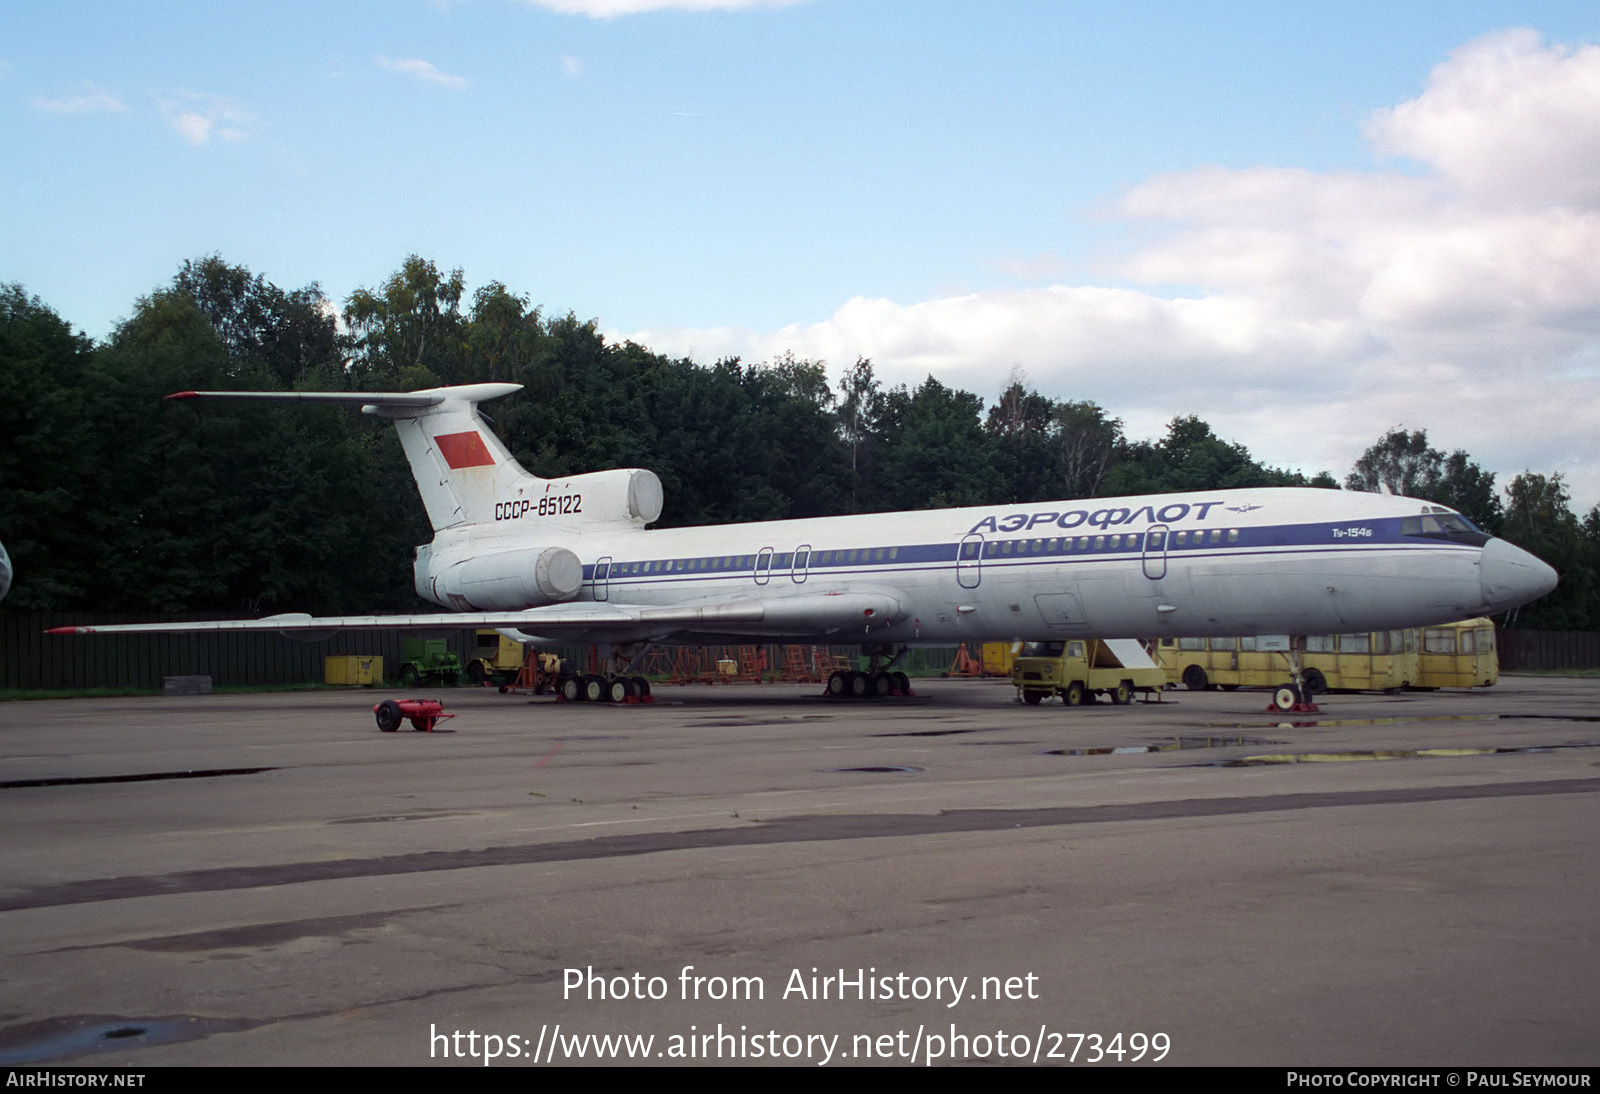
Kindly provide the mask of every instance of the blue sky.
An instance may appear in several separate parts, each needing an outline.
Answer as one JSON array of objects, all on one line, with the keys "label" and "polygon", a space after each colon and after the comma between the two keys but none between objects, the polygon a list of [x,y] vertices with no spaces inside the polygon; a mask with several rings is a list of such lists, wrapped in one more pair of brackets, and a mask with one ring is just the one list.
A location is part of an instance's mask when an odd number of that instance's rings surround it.
[{"label": "blue sky", "polygon": [[0,12],[0,271],[97,338],[187,259],[215,252],[288,288],[317,281],[335,302],[385,279],[411,252],[464,271],[471,286],[494,278],[549,310],[597,318],[605,331],[707,362],[733,352],[755,361],[790,350],[843,368],[865,354],[891,383],[930,375],[993,400],[1013,370],[1050,396],[1096,399],[1139,436],[1155,436],[1174,414],[1195,412],[1269,462],[1340,473],[1390,425],[1427,428],[1436,446],[1464,448],[1505,479],[1523,468],[1564,472],[1583,508],[1600,500],[1600,249],[1600,8],[1591,3],[1239,4],[789,2],[598,0],[132,5],[64,2]]}]

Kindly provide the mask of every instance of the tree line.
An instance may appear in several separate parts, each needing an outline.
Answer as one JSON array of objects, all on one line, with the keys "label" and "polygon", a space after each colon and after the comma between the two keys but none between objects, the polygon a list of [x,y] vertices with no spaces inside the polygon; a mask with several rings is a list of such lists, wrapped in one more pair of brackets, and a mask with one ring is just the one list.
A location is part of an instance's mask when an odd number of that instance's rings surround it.
[{"label": "tree line", "polygon": [[[1176,417],[1159,440],[1129,439],[1120,420],[1092,401],[1050,400],[1014,376],[994,404],[934,380],[885,388],[868,359],[857,360],[834,390],[822,363],[787,356],[753,365],[731,357],[707,366],[603,338],[593,321],[548,314],[495,281],[466,298],[463,275],[413,255],[382,285],[356,290],[339,310],[315,284],[288,291],[216,256],[185,262],[170,284],[144,296],[104,342],[92,342],[21,286],[0,286],[0,435],[0,534],[17,572],[5,609],[347,613],[412,608],[410,549],[431,537],[395,435],[382,421],[326,407],[161,402],[172,391],[213,388],[377,391],[494,381],[524,384],[519,396],[483,407],[517,460],[542,477],[622,466],[650,467],[663,480],[666,526],[1239,487],[1294,485],[1339,489],[1338,480],[1265,466],[1195,416]],[[1563,574],[1562,588],[1521,613],[1522,626],[1600,627],[1600,507],[1577,519],[1560,475],[1520,474],[1503,490],[1465,452],[1439,453],[1422,433],[1396,429],[1375,443],[1343,482],[1346,489],[1386,490],[1445,503],[1550,561]]]}]

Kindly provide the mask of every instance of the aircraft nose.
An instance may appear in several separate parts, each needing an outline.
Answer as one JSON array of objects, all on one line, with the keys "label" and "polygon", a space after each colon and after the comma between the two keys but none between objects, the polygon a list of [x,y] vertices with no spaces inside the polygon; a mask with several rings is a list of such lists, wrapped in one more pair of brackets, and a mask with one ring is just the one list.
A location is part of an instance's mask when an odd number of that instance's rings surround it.
[{"label": "aircraft nose", "polygon": [[1554,569],[1533,555],[1501,539],[1490,539],[1483,546],[1480,558],[1480,581],[1485,613],[1499,612],[1528,602],[1544,595],[1556,587],[1559,577]]}]

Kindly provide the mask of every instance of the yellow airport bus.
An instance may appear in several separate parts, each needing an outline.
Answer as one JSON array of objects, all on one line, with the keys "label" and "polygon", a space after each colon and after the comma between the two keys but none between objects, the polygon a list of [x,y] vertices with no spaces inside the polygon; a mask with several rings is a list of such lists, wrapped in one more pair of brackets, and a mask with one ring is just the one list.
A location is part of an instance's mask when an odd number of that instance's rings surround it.
[{"label": "yellow airport bus", "polygon": [[[1498,677],[1492,621],[1476,619],[1434,628],[1307,636],[1301,675],[1311,695],[1334,690],[1391,690],[1406,688],[1490,686]],[[1283,648],[1283,635],[1274,641],[1248,636],[1239,638],[1164,638],[1159,641],[1155,656],[1171,684],[1199,691],[1211,687],[1277,687],[1286,681],[1291,673],[1285,655],[1275,650]],[[1257,648],[1263,645],[1274,645],[1273,651]]]},{"label": "yellow airport bus", "polygon": [[[1302,680],[1312,696],[1332,690],[1392,690],[1414,684],[1418,671],[1418,634],[1414,629],[1334,635],[1307,636],[1302,661]],[[1159,640],[1156,657],[1172,684],[1181,683],[1192,691],[1213,687],[1278,687],[1291,677],[1282,642],[1267,643],[1254,636],[1235,638],[1183,638]],[[1270,650],[1257,648],[1265,643],[1275,646]]]},{"label": "yellow airport bus", "polygon": [[1423,628],[1419,664],[1419,674],[1413,686],[1423,689],[1446,687],[1491,687],[1498,681],[1498,664],[1495,628],[1490,618],[1480,617],[1443,626]]}]

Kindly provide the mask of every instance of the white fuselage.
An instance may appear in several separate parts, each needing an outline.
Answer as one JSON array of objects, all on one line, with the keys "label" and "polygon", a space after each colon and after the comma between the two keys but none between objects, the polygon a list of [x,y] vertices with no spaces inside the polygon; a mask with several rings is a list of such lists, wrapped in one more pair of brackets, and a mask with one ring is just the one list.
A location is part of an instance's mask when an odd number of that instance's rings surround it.
[{"label": "white fuselage", "polygon": [[[509,578],[552,545],[568,549],[582,562],[582,589],[566,602],[648,606],[761,603],[768,618],[674,631],[672,641],[746,637],[931,644],[1086,634],[1104,638],[1361,631],[1438,623],[1499,611],[1542,594],[1556,583],[1551,568],[1509,544],[1479,534],[1408,534],[1421,514],[1450,512],[1413,499],[1333,490],[1277,488],[1027,504],[654,530],[617,524],[573,530],[528,514],[439,532],[425,559],[433,577],[470,558],[480,571],[503,565]],[[870,614],[809,611],[829,594],[875,596]],[[585,637],[603,641],[657,638],[650,625],[608,625]],[[460,610],[511,609],[529,604],[479,603],[459,596],[437,601]],[[782,601],[808,607],[784,616]]]}]

